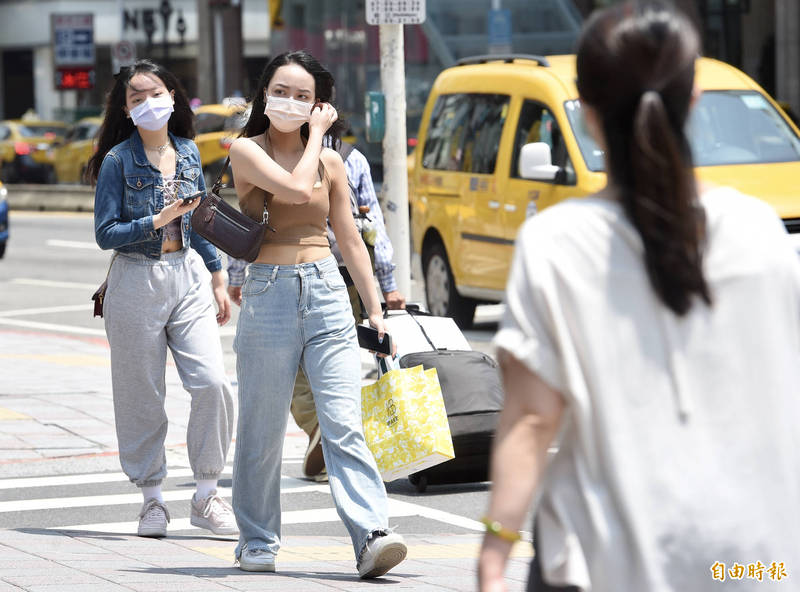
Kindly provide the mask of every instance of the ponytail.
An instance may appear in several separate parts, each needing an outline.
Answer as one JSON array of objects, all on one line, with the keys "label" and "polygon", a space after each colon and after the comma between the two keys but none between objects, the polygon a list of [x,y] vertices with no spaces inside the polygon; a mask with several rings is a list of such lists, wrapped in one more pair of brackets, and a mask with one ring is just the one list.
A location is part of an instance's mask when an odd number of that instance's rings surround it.
[{"label": "ponytail", "polygon": [[693,296],[698,295],[707,305],[711,304],[710,290],[703,273],[702,264],[705,239],[705,214],[698,202],[689,145],[682,128],[677,128],[670,119],[660,94],[652,89],[642,94],[635,112],[629,150],[629,174],[621,190],[621,199],[624,210],[643,241],[645,265],[651,284],[663,303],[678,315],[684,315],[691,307]]},{"label": "ponytail", "polygon": [[598,113],[604,133],[609,185],[615,189],[626,215],[641,237],[647,274],[654,291],[666,307],[681,316],[689,311],[697,295],[709,306],[712,302],[710,290],[703,272],[703,255],[706,239],[705,214],[698,200],[690,148],[684,129],[688,116],[694,79],[694,63],[699,51],[699,37],[687,18],[663,2],[647,1],[639,3],[626,2],[595,13],[585,27],[578,44],[577,61],[577,84],[581,99]]}]

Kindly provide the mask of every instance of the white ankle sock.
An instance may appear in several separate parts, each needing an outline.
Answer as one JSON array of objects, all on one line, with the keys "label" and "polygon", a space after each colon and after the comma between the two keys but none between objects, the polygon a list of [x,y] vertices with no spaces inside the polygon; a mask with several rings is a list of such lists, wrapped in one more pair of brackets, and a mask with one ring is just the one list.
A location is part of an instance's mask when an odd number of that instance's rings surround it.
[{"label": "white ankle sock", "polygon": [[145,502],[149,499],[154,498],[158,500],[163,503],[164,502],[161,489],[161,485],[157,485],[150,487],[142,487],[141,489]]},{"label": "white ankle sock", "polygon": [[217,487],[217,479],[203,480],[198,479],[196,482],[197,488],[196,495],[197,499],[204,499],[208,497]]}]

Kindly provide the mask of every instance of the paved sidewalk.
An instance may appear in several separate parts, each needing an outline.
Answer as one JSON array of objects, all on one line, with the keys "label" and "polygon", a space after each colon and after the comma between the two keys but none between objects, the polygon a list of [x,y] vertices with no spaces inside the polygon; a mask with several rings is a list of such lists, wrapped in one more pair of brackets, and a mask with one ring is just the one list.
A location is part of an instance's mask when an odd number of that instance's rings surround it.
[{"label": "paved sidewalk", "polygon": [[[277,562],[278,574],[244,573],[233,565],[234,538],[180,534],[157,540],[110,532],[53,528],[32,524],[22,528],[0,530],[0,592],[24,590],[32,592],[108,591],[119,590],[164,591],[267,590],[288,591],[353,590],[389,585],[394,590],[475,590],[476,573],[475,557],[481,536],[477,531],[451,535],[425,535],[403,532],[409,547],[408,559],[387,576],[370,582],[358,580],[349,538],[333,536],[287,536]],[[39,334],[0,326],[0,486],[2,479],[119,471],[114,430],[107,343],[104,338]],[[169,467],[188,467],[185,444],[189,397],[182,389],[174,366],[169,365],[167,374],[169,431],[167,437],[167,458]],[[531,546],[519,544],[508,570],[510,590],[524,590]],[[290,421],[283,454],[288,458],[303,458],[307,437]]]}]

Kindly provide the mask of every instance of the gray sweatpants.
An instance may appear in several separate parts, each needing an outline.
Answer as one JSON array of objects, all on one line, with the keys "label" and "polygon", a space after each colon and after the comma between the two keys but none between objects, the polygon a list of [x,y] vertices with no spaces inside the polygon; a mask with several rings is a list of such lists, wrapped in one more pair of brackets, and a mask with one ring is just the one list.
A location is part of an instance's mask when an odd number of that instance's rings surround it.
[{"label": "gray sweatpants", "polygon": [[166,475],[165,441],[168,422],[165,411],[165,379],[167,348],[171,351],[183,386],[191,394],[191,407],[187,433],[188,456],[195,479],[215,479],[222,472],[232,437],[233,421],[233,404],[230,385],[224,370],[223,359],[209,274],[195,250],[185,249],[178,252],[162,254],[160,261],[136,254],[119,254],[114,261],[109,275],[104,307],[105,328],[110,345],[113,395],[116,427],[121,465],[130,480],[140,487],[158,485]]}]

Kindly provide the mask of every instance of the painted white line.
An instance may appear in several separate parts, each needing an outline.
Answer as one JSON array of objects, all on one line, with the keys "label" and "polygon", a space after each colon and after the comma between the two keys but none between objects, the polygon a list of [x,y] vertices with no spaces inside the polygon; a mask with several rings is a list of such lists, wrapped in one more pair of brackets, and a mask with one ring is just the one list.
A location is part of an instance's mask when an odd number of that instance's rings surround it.
[{"label": "painted white line", "polygon": [[[37,510],[45,510],[92,507],[129,504],[140,504],[142,500],[141,493],[86,496],[16,500],[0,502],[0,513],[6,513]],[[311,484],[307,481],[289,477],[281,477],[281,493],[288,493],[329,492],[328,485]],[[162,494],[165,501],[178,501],[191,499],[195,491],[191,489],[166,491]],[[222,497],[230,498],[230,489],[218,488]]]},{"label": "painted white line", "polygon": [[[126,474],[120,472],[46,476],[40,477],[12,478],[0,480],[0,490],[20,488],[28,488],[84,484],[118,482],[130,481]],[[193,477],[193,471],[188,468],[180,468],[176,469],[168,469],[167,477]],[[232,467],[228,466],[223,470],[222,475],[232,475]]]},{"label": "painted white line", "polygon": [[8,281],[11,283],[16,284],[36,286],[46,287],[67,288],[82,289],[80,290],[90,289],[94,292],[97,288],[100,282],[94,284],[46,280],[30,278],[15,278]]},{"label": "painted white line", "polygon": [[48,239],[45,244],[48,246],[57,247],[75,248],[82,249],[101,250],[96,242],[86,242],[65,240],[53,239]]},{"label": "painted white line", "polygon": [[53,331],[65,333],[100,336],[105,337],[106,334],[104,329],[95,329],[72,326],[38,322],[17,320],[13,319],[0,318],[0,325],[8,325],[34,329]]},{"label": "painted white line", "polygon": [[475,531],[484,531],[485,527],[481,522],[451,513],[420,505],[401,501],[389,498],[389,512],[390,516],[400,516],[417,515],[441,522]]},{"label": "painted white line", "polygon": [[[330,522],[336,522],[341,521],[334,507],[318,509],[287,511],[281,513],[281,525],[296,524],[304,524]],[[89,531],[116,534],[136,534],[138,522],[119,522],[117,523],[105,523],[50,527],[49,530],[62,530]],[[194,529],[188,518],[171,520],[167,530],[171,532]],[[390,511],[390,517],[397,517],[414,515],[414,513],[402,513],[408,510],[400,510],[401,514]],[[484,526],[479,523],[482,530]]]},{"label": "painted white line", "polygon": [[93,304],[82,304],[78,305],[69,305],[53,307],[22,309],[13,310],[0,312],[0,317],[7,317],[54,313],[63,312],[67,312],[88,310],[93,308]]}]

